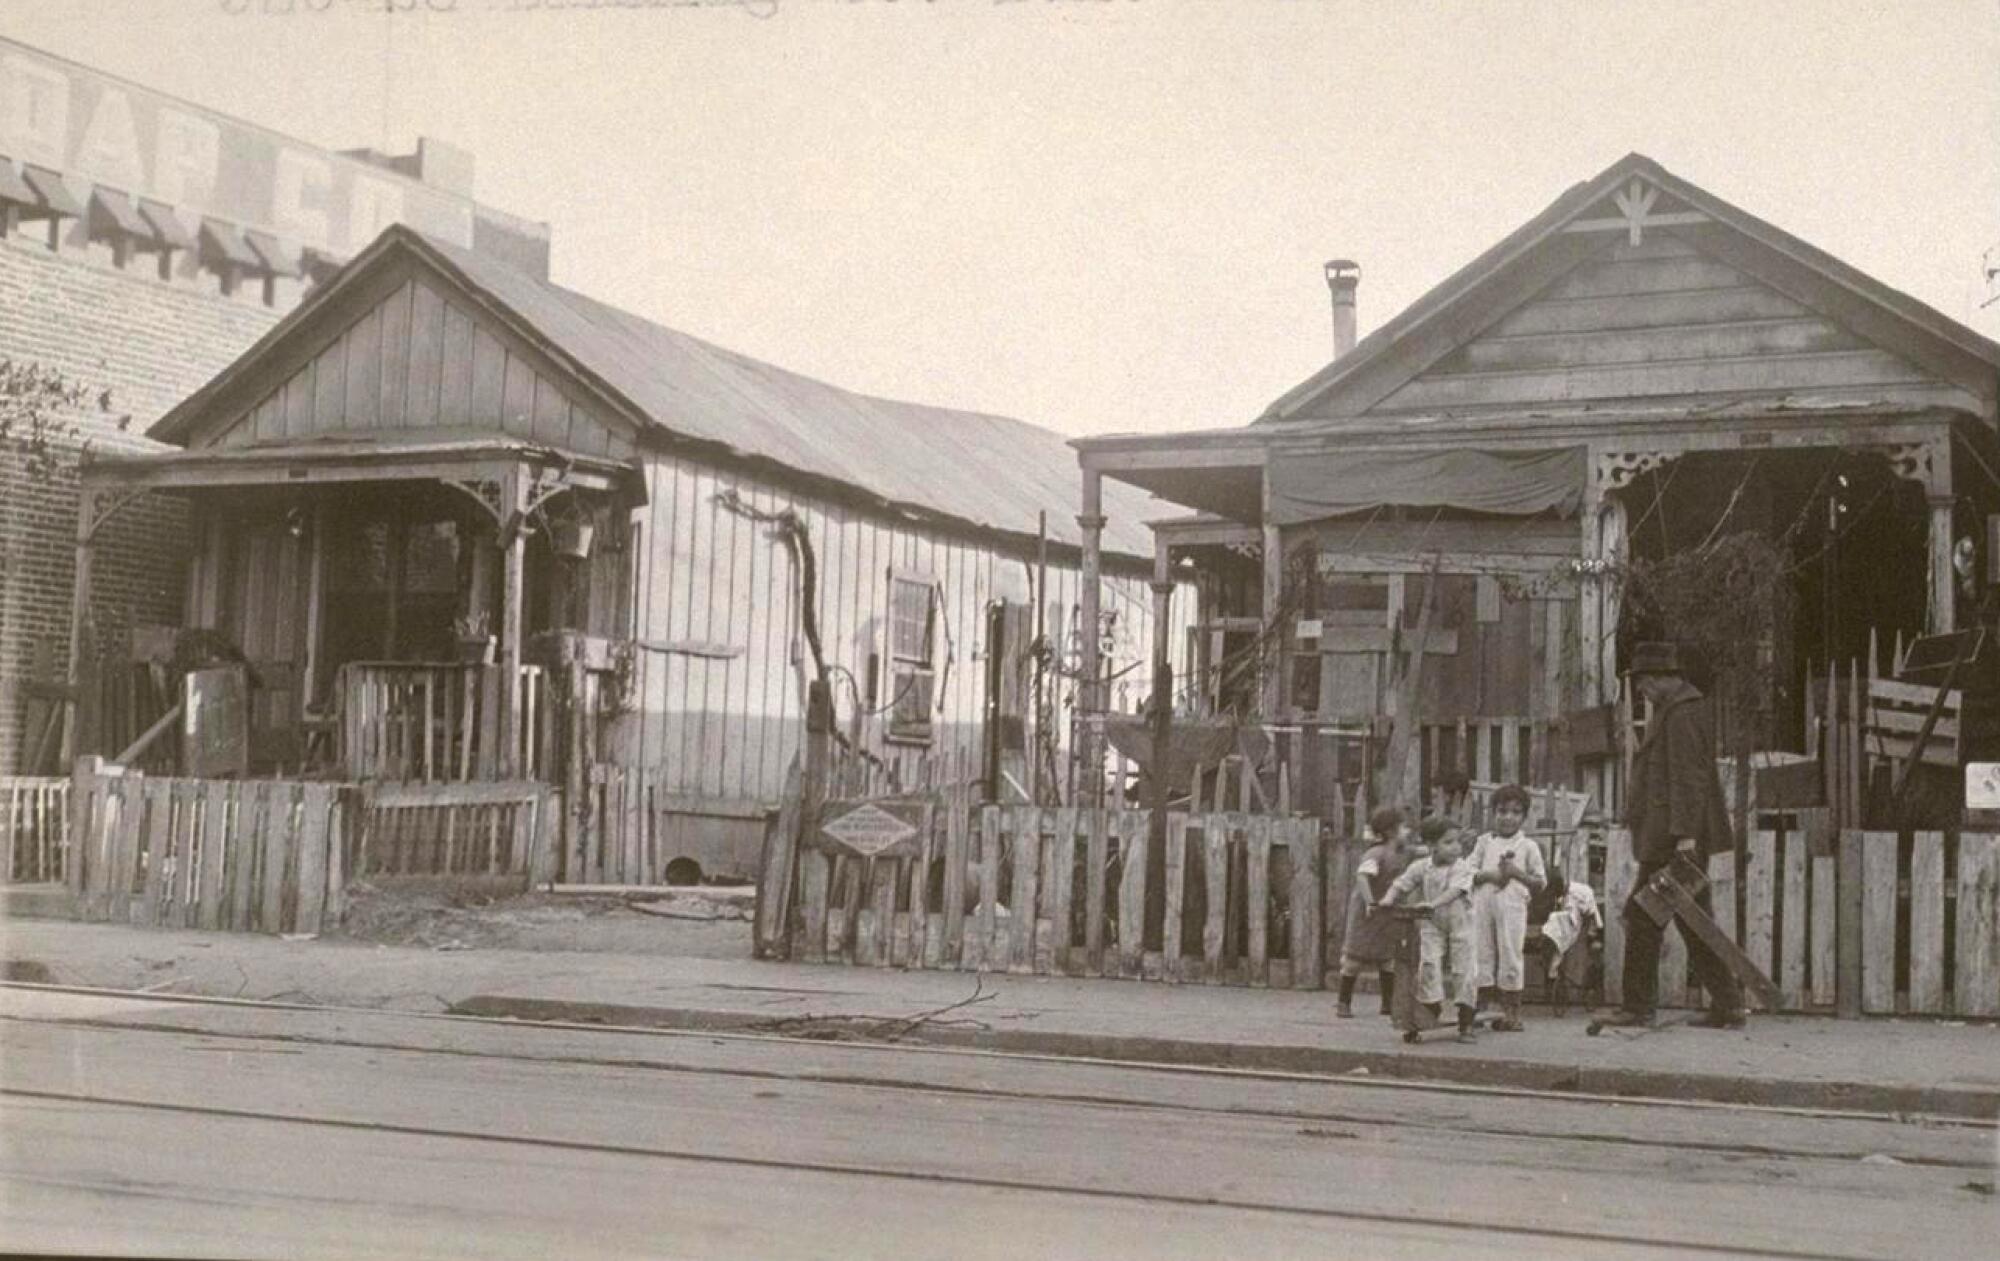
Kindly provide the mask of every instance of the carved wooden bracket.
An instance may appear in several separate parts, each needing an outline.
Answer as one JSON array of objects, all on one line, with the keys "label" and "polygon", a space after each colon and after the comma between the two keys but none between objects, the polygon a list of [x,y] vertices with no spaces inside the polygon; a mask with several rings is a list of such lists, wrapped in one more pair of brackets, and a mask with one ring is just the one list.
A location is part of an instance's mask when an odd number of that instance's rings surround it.
[{"label": "carved wooden bracket", "polygon": [[1659,450],[1630,450],[1626,451],[1602,451],[1597,454],[1595,475],[1598,490],[1602,493],[1623,489],[1639,477],[1662,466],[1682,453]]}]

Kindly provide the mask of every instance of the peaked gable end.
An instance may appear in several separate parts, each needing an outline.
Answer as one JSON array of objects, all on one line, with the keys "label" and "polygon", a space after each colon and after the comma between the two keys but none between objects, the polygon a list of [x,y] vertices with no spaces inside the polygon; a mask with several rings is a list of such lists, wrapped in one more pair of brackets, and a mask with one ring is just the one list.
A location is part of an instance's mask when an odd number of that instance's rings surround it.
[{"label": "peaked gable end", "polygon": [[1948,389],[1948,383],[1729,263],[1712,258],[1669,228],[1644,233],[1637,245],[1617,238],[1372,406],[1372,414],[1649,399],[1673,396],[1775,394],[1857,390],[1898,398]]},{"label": "peaked gable end", "polygon": [[1612,405],[1622,400],[1781,397],[1802,393],[1843,400],[1955,407],[2000,421],[2000,346],[1634,154],[1575,188],[1266,410],[1263,422],[1488,409]]},{"label": "peaked gable end", "polygon": [[192,426],[188,434],[190,447],[219,447],[335,440],[415,441],[427,436],[484,433],[540,442],[581,454],[625,459],[637,449],[632,427],[596,401],[547,356],[428,268],[406,263],[388,266],[319,319],[300,326],[295,335],[256,349],[238,371],[248,389]]}]

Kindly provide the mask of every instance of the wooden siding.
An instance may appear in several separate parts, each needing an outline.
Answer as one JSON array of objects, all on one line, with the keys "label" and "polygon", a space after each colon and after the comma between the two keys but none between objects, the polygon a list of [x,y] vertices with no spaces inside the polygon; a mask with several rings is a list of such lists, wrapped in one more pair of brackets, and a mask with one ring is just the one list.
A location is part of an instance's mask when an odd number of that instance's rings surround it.
[{"label": "wooden siding", "polygon": [[1877,386],[1893,390],[1939,383],[1914,365],[1667,232],[1654,231],[1637,247],[1620,242],[1569,270],[1539,293],[1377,404],[1373,411],[1384,412],[1711,393],[1765,392]]},{"label": "wooden siding", "polygon": [[[637,517],[637,636],[654,644],[692,642],[724,646],[738,654],[725,658],[643,650],[633,711],[619,720],[607,744],[606,760],[665,772],[655,780],[668,792],[711,798],[775,801],[803,736],[801,697],[811,663],[800,622],[797,567],[768,525],[728,510],[722,496],[730,490],[760,514],[794,510],[808,526],[817,568],[816,610],[842,732],[847,735],[861,689],[863,711],[887,705],[887,662],[881,663],[874,701],[866,698],[870,653],[886,654],[889,572],[926,575],[937,583],[941,595],[933,665],[942,707],[930,746],[896,745],[882,738],[887,714],[863,714],[863,744],[881,756],[978,755],[985,686],[985,606],[1003,593],[1027,591],[1032,564],[972,542],[846,506],[794,494],[767,482],[675,458],[648,463],[648,504]],[[1150,651],[1150,595],[1143,580],[1106,578],[1104,608],[1119,612],[1113,671],[1143,660]],[[1077,568],[1050,563],[1048,632],[1061,653],[1080,599]],[[1143,665],[1123,673],[1112,686],[1111,704],[1129,712],[1148,689]],[[1191,591],[1175,598],[1176,650],[1186,643],[1193,602]],[[1052,678],[1059,724],[1067,719],[1068,680]]]},{"label": "wooden siding", "polygon": [[355,318],[338,334],[203,445],[239,445],[301,441],[320,435],[366,432],[483,430],[554,445],[584,454],[626,458],[634,454],[634,441],[623,425],[609,420],[562,389],[558,370],[508,332],[452,300],[422,278],[410,278]]}]

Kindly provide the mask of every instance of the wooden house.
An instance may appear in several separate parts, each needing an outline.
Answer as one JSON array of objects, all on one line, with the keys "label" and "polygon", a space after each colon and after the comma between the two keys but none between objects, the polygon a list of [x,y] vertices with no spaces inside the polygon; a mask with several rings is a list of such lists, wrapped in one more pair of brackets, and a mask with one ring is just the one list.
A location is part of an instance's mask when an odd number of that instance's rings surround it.
[{"label": "wooden house", "polygon": [[[97,459],[85,471],[78,553],[86,593],[91,542],[100,525],[139,495],[169,493],[187,500],[197,527],[183,625],[211,630],[252,664],[251,769],[294,769],[351,780],[546,780],[660,819],[644,880],[679,858],[711,872],[747,872],[801,737],[807,679],[830,683],[841,739],[911,780],[919,761],[963,757],[1000,797],[1024,789],[1024,729],[1062,746],[1069,682],[1087,644],[1135,705],[1148,638],[1150,557],[1140,492],[1124,491],[1121,527],[1102,545],[1103,613],[1081,622],[1078,470],[1059,436],[1015,420],[865,397],[758,362],[573,293],[497,260],[397,227],[383,234],[229,367],[166,415],[152,433],[183,450]],[[1043,712],[1027,714],[1033,663],[1044,670]],[[85,642],[83,598],[73,643]]]},{"label": "wooden house", "polygon": [[[1792,620],[1768,647],[1781,712],[1799,713],[1815,671],[1923,633],[1949,630],[1975,614],[1968,582],[1954,583],[1953,547],[1989,550],[1983,523],[2000,499],[2000,346],[1635,153],[1579,185],[1364,339],[1354,341],[1355,267],[1331,263],[1336,357],[1241,428],[1079,440],[1086,517],[1111,482],[1142,488],[1192,513],[1154,528],[1158,555],[1195,560],[1200,596],[1189,652],[1205,703],[1295,727],[1306,763],[1351,782],[1367,773],[1369,739],[1402,722],[1405,796],[1459,775],[1583,787],[1614,808],[1620,775],[1603,707],[1618,700],[1620,652],[1637,631],[1605,574],[1626,560],[1699,547],[1722,531],[1759,530],[1789,552]],[[1408,671],[1428,573],[1439,577],[1420,670]],[[1772,745],[1810,743],[1809,731],[1772,732]]]}]

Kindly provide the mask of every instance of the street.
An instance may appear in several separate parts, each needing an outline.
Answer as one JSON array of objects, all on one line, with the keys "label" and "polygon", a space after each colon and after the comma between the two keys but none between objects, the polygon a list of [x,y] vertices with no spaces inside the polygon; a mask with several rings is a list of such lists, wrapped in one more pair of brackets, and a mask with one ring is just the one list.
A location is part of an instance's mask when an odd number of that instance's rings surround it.
[{"label": "street", "polygon": [[161,1000],[8,988],[0,991],[5,1070],[0,1070],[0,1245],[9,1250],[268,1256],[1168,1256],[1370,1255],[1659,1255],[1704,1250],[1804,1256],[1957,1257],[1983,1253],[2000,1218],[1991,1194],[1996,1140],[1992,1126],[1547,1096],[804,1041],[537,1026],[446,1017]]}]

